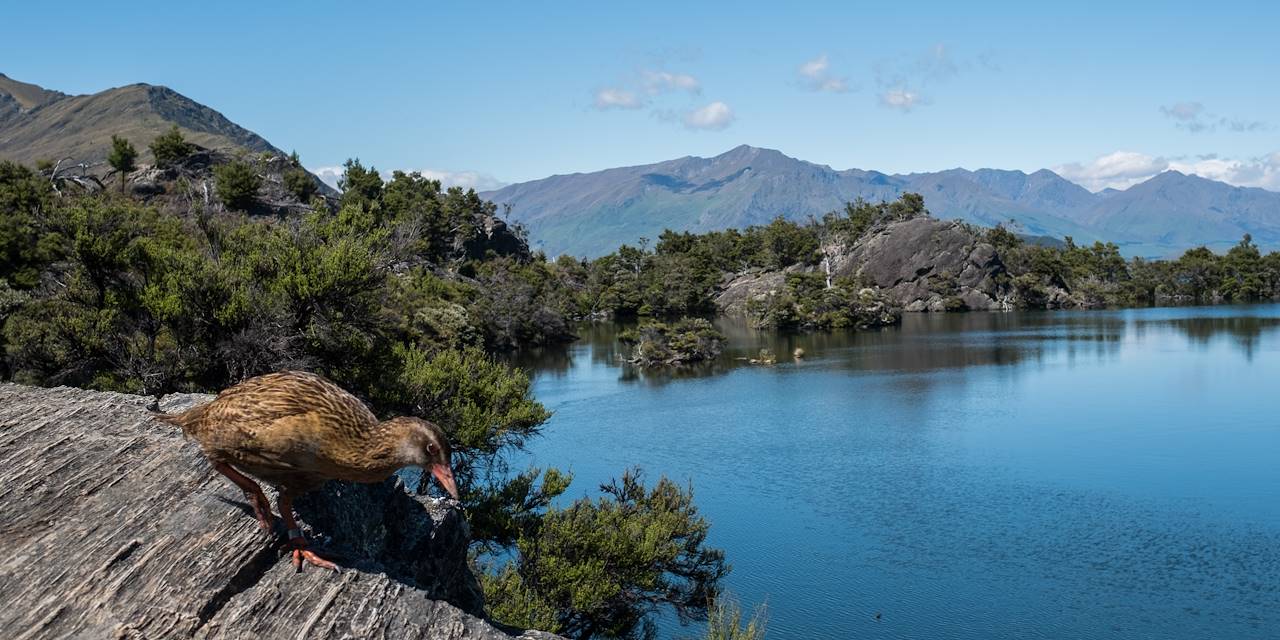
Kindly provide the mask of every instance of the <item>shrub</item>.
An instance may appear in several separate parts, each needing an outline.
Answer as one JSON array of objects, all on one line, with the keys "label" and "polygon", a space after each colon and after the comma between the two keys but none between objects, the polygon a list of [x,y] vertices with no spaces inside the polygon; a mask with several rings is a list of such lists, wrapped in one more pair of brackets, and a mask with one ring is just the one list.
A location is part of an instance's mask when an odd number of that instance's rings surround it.
[{"label": "shrub", "polygon": [[307,203],[317,191],[317,186],[313,177],[304,169],[300,167],[292,167],[285,170],[283,174],[283,182],[286,189],[296,197],[299,201]]},{"label": "shrub", "polygon": [[213,169],[216,185],[216,192],[229,209],[246,210],[253,204],[261,184],[261,179],[249,163],[238,159],[228,163],[217,166]]},{"label": "shrub", "polygon": [[163,168],[167,168],[172,166],[189,156],[195,151],[195,146],[185,140],[177,126],[173,125],[168,131],[154,139],[149,148],[153,155],[157,166]]},{"label": "shrub", "polygon": [[604,495],[598,499],[582,498],[566,508],[549,508],[539,527],[518,541],[519,557],[497,570],[481,574],[491,616],[505,623],[543,629],[576,638],[607,637],[625,638],[644,637],[653,631],[645,616],[664,606],[670,606],[683,622],[705,615],[723,577],[729,572],[722,551],[705,546],[709,525],[693,504],[692,492],[663,477],[650,489],[645,487],[637,469],[600,488]]}]

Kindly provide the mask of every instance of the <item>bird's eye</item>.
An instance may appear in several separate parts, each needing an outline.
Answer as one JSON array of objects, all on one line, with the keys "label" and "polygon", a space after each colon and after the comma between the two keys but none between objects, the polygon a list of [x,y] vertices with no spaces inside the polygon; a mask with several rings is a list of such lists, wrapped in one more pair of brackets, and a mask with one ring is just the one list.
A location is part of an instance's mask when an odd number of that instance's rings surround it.
[{"label": "bird's eye", "polygon": [[437,454],[438,450],[438,446],[433,443],[427,443],[426,449],[429,454],[433,456]]}]

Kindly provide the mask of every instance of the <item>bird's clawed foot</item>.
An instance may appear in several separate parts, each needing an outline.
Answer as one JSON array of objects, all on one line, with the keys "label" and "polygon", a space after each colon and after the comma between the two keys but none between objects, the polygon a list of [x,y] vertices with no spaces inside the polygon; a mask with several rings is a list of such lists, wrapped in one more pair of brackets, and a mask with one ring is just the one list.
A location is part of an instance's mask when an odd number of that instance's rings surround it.
[{"label": "bird's clawed foot", "polygon": [[255,515],[261,530],[268,533],[272,533],[274,529],[274,517],[267,499],[261,492],[257,493],[246,491],[245,496],[254,509]]},{"label": "bird's clawed foot", "polygon": [[341,572],[337,565],[320,557],[308,548],[309,543],[299,529],[293,529],[288,532],[289,538],[289,544],[292,548],[291,554],[293,566],[300,572],[305,562],[321,568]]}]

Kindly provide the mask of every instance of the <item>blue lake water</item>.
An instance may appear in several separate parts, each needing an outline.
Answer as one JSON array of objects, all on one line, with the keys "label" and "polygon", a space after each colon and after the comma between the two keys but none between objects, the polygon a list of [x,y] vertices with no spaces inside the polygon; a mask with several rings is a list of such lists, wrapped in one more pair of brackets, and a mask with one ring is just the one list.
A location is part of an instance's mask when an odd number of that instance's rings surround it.
[{"label": "blue lake water", "polygon": [[[785,336],[722,323],[731,340],[724,356],[711,367],[676,374],[643,372],[619,365],[615,326],[584,326],[580,342],[525,362],[535,373],[535,395],[555,413],[526,460],[570,469],[576,476],[569,497],[580,496],[632,465],[693,484],[698,506],[712,522],[711,544],[724,549],[733,568],[726,585],[743,603],[768,605],[769,638],[1280,638],[1280,305],[1087,312],[910,314],[900,327],[878,332]],[[741,360],[765,347],[780,355],[776,367],[752,366]],[[664,619],[662,635],[695,634]],[[797,346],[808,354],[798,362],[789,356]]]}]

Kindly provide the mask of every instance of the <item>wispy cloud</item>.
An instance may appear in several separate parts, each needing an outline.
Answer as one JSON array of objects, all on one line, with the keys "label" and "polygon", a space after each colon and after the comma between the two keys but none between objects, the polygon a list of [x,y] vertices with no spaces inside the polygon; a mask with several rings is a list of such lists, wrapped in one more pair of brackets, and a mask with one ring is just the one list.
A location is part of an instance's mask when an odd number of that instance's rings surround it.
[{"label": "wispy cloud", "polygon": [[685,127],[694,130],[722,130],[728,127],[734,121],[735,116],[731,108],[724,102],[717,101],[684,113],[682,120]]},{"label": "wispy cloud", "polygon": [[898,110],[904,113],[908,113],[914,108],[924,104],[928,104],[927,100],[917,92],[900,87],[881,92],[879,97],[881,105],[890,108]]},{"label": "wispy cloud", "polygon": [[647,107],[653,99],[664,94],[684,92],[691,96],[701,95],[701,82],[692,74],[655,70],[642,70],[628,81],[612,86],[601,88],[594,91],[592,105],[596,110],[633,110]]},{"label": "wispy cloud", "polygon": [[[445,188],[458,187],[480,191],[486,191],[500,188],[508,184],[488,174],[474,171],[453,171],[430,169],[401,169],[407,173],[416,172],[427,178],[440,181]],[[339,181],[343,174],[345,168],[341,166],[321,166],[307,169],[335,189],[339,188]],[[393,171],[378,171],[384,180],[391,180]]]},{"label": "wispy cloud", "polygon": [[618,109],[637,109],[644,106],[644,101],[635,93],[625,89],[611,87],[597,90],[594,97],[594,107],[599,110]]},{"label": "wispy cloud", "polygon": [[1244,133],[1268,130],[1270,128],[1266,122],[1224,116],[1207,111],[1202,103],[1190,101],[1159,106],[1159,111],[1166,117],[1174,121],[1175,126],[1192,133],[1211,132],[1221,129],[1233,132]]},{"label": "wispy cloud", "polygon": [[723,130],[735,121],[735,113],[724,101],[713,101],[702,106],[695,106],[693,100],[702,94],[702,82],[692,74],[664,70],[642,69],[625,82],[594,91],[592,107],[600,111],[649,109],[652,116],[663,121],[682,124],[686,128],[692,130]]},{"label": "wispy cloud", "polygon": [[1095,192],[1107,188],[1124,189],[1145,181],[1162,172],[1171,170],[1245,187],[1258,187],[1280,192],[1280,152],[1275,152],[1259,157],[1243,159],[1222,158],[1214,154],[1190,157],[1167,158],[1129,151],[1117,151],[1086,162],[1069,163],[1054,167],[1054,172]]},{"label": "wispy cloud", "polygon": [[701,84],[697,78],[689,74],[675,73],[663,71],[646,71],[642,72],[643,80],[642,84],[646,92],[653,96],[670,91],[684,91],[694,95],[701,94]]},{"label": "wispy cloud", "polygon": [[802,85],[813,91],[839,93],[849,91],[850,87],[847,77],[838,77],[831,73],[828,55],[824,53],[813,59],[805,62],[798,67],[798,73],[801,78]]},{"label": "wispy cloud", "polygon": [[[879,100],[881,105],[907,113],[919,106],[933,103],[924,91],[928,88],[947,81],[974,65],[970,62],[957,60],[945,44],[939,42],[924,52],[880,61],[873,67],[876,83],[880,87]],[[997,68],[984,53],[978,63],[983,69],[992,70]]]}]

